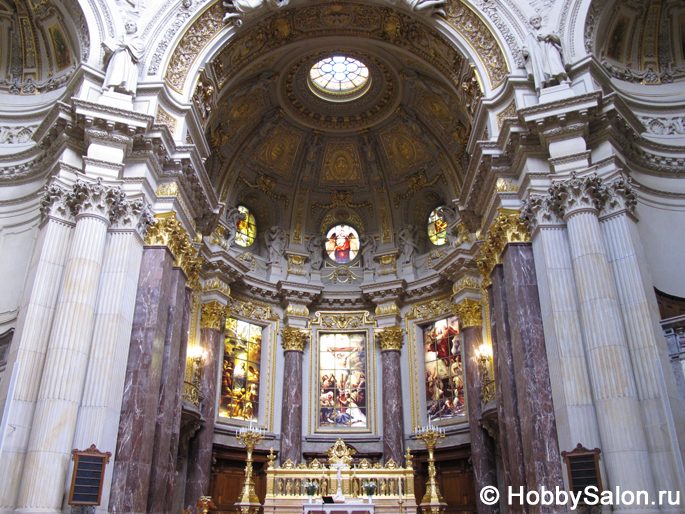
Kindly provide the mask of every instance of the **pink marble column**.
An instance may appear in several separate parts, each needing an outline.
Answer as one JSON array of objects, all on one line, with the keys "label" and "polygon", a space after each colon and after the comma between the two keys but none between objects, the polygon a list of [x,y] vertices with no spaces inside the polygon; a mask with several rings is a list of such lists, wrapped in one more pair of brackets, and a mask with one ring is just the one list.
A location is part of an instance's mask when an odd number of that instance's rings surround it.
[{"label": "pink marble column", "polygon": [[289,459],[294,463],[298,463],[301,459],[302,451],[302,372],[303,351],[292,349],[284,352],[284,372],[282,410],[281,415],[281,441],[279,454],[281,463]]},{"label": "pink marble column", "polygon": [[[199,497],[209,493],[215,420],[216,420],[217,394],[219,368],[220,346],[223,342],[223,315],[218,313],[220,307],[216,301],[203,305],[201,329],[201,344],[204,354],[200,370],[200,394],[203,398],[200,406],[200,410],[204,423],[190,443],[188,458],[186,489],[185,493],[184,508],[194,512]],[[210,312],[214,313],[211,317],[204,314]]]},{"label": "pink marble column", "polygon": [[403,446],[404,432],[400,358],[401,354],[400,349],[387,349],[381,351],[381,359],[383,375],[382,383],[383,399],[383,446],[384,458],[386,463],[391,459],[398,465],[402,465],[404,452]]},{"label": "pink marble column", "polygon": [[[162,514],[165,510],[166,497],[172,486],[175,473],[175,455],[171,456],[173,431],[178,428],[174,424],[175,409],[181,405],[181,398],[178,394],[180,381],[182,393],[183,373],[179,373],[179,364],[184,322],[184,306],[186,298],[185,284],[187,279],[181,268],[174,268],[170,293],[169,312],[162,362],[161,382],[159,393],[159,400],[155,431],[153,456],[151,464],[150,486],[148,496],[147,513]],[[183,347],[182,357],[185,358],[187,348]]]},{"label": "pink marble column", "polygon": [[120,420],[115,464],[110,499],[109,511],[113,514],[142,514],[146,512],[160,387],[162,372],[162,364],[169,312],[169,301],[173,287],[172,276],[174,256],[166,246],[146,246],[144,250],[138,286]]},{"label": "pink marble column", "polygon": [[483,342],[481,325],[461,327],[465,354],[465,380],[468,405],[469,428],[471,440],[471,456],[474,472],[474,483],[476,491],[478,514],[498,514],[500,511],[498,503],[494,505],[487,505],[481,502],[479,492],[483,487],[490,486],[497,487],[497,474],[495,448],[494,441],[488,435],[480,424],[481,410],[482,379],[478,368],[477,349]]},{"label": "pink marble column", "polygon": [[[509,243],[505,248],[502,257],[516,386],[522,440],[525,458],[526,481],[528,490],[539,490],[543,486],[548,490],[564,488],[549,373],[542,322],[542,318],[532,248],[531,243]],[[528,507],[529,512],[564,512],[566,507],[537,505]]]}]

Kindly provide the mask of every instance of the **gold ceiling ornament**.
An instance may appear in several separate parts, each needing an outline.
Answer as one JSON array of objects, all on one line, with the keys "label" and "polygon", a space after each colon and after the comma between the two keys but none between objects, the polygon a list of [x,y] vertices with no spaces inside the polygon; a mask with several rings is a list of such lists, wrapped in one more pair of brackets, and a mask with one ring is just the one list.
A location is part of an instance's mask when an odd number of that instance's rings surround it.
[{"label": "gold ceiling ornament", "polygon": [[499,177],[496,182],[495,191],[498,193],[505,193],[518,192],[519,188],[515,180],[508,178],[503,178]]},{"label": "gold ceiling ornament", "polygon": [[156,117],[156,121],[157,123],[166,125],[173,136],[176,128],[177,122],[176,118],[171,115],[165,111],[162,107],[158,105]]},{"label": "gold ceiling ornament", "polygon": [[360,203],[353,203],[353,193],[350,191],[334,191],[330,193],[331,204],[326,204],[316,201],[312,202],[312,214],[318,208],[329,209],[343,207],[350,207],[355,209],[362,208],[368,208],[371,215],[373,215],[373,205],[370,200]]},{"label": "gold ceiling ornament", "polygon": [[215,300],[207,303],[203,303],[201,309],[201,316],[200,325],[201,329],[208,329],[221,330],[224,322],[226,311],[225,307]]},{"label": "gold ceiling ornament", "polygon": [[503,52],[496,38],[487,25],[478,15],[460,0],[448,0],[445,11],[447,22],[455,28],[473,47],[488,71],[489,78],[492,88],[498,87],[505,79],[509,71],[508,65]]},{"label": "gold ceiling ornament", "polygon": [[429,183],[425,171],[421,171],[411,176],[407,180],[406,186],[407,188],[407,192],[403,194],[396,193],[394,196],[395,207],[399,209],[400,202],[413,196],[420,190],[433,185],[440,181],[447,185],[443,172],[441,170]]},{"label": "gold ceiling ornament", "polygon": [[393,274],[395,274],[397,270],[397,255],[393,253],[380,256],[379,260],[379,264],[378,275],[383,276]]},{"label": "gold ceiling ornament", "polygon": [[402,123],[398,123],[378,135],[380,139],[388,161],[394,174],[400,175],[427,162],[430,156],[424,149],[421,143],[407,126]]},{"label": "gold ceiling ornament", "polygon": [[342,223],[354,226],[360,234],[364,232],[364,225],[360,217],[356,213],[345,210],[335,210],[332,212],[327,214],[324,218],[321,224],[320,231],[321,234],[325,234],[328,229],[337,224]]},{"label": "gold ceiling ornament", "polygon": [[505,119],[510,118],[517,118],[517,114],[516,103],[515,99],[512,99],[508,106],[502,111],[496,115],[497,121],[498,129],[501,129],[504,123]]},{"label": "gold ceiling ornament", "polygon": [[177,196],[179,191],[178,185],[175,181],[173,182],[163,183],[158,186],[156,194],[158,196]]},{"label": "gold ceiling ornament", "polygon": [[198,249],[192,246],[188,233],[178,220],[174,211],[169,212],[156,214],[154,223],[149,228],[145,238],[145,244],[153,246],[157,245],[162,246],[168,246],[175,258],[174,265],[181,267],[188,278],[187,282],[187,286],[194,290],[199,282],[199,273],[204,259],[198,256]]},{"label": "gold ceiling ornament", "polygon": [[374,330],[374,333],[376,342],[382,351],[390,351],[392,350],[397,351],[401,350],[405,332],[400,326],[392,326],[386,328]]},{"label": "gold ceiling ornament", "polygon": [[454,313],[459,320],[462,329],[472,327],[481,327],[483,319],[482,312],[482,302],[466,298],[454,307]]},{"label": "gold ceiling ornament", "polygon": [[226,308],[227,315],[235,315],[252,320],[269,321],[274,321],[279,319],[278,315],[274,313],[272,307],[268,305],[250,301],[246,301],[234,298]]},{"label": "gold ceiling ornament", "polygon": [[241,173],[238,177],[238,180],[243,182],[249,187],[263,192],[275,200],[282,200],[287,208],[289,204],[289,197],[286,195],[282,195],[278,194],[273,191],[277,183],[272,179],[261,174],[258,174],[255,184],[250,183],[248,179]]},{"label": "gold ceiling ornament", "polygon": [[445,296],[445,297],[429,300],[416,304],[412,305],[410,312],[406,315],[407,319],[431,319],[451,313],[454,307],[450,300],[449,296]]},{"label": "gold ceiling ornament", "polygon": [[302,329],[285,326],[281,332],[282,344],[285,351],[304,351],[304,349],[310,336],[310,331],[306,329]]},{"label": "gold ceiling ornament", "polygon": [[496,264],[501,263],[501,254],[507,243],[514,242],[525,242],[530,241],[530,233],[524,221],[520,219],[520,212],[517,210],[498,208],[499,214],[493,221],[488,230],[485,242],[476,255],[476,262],[480,270],[483,277],[487,278]]},{"label": "gold ceiling ornament", "polygon": [[306,276],[307,273],[305,267],[305,263],[308,256],[297,254],[287,254],[287,273],[300,276]]},{"label": "gold ceiling ornament", "polygon": [[288,304],[285,310],[285,314],[290,316],[294,316],[309,317],[309,311],[306,305],[291,303]]},{"label": "gold ceiling ornament", "polygon": [[359,328],[365,326],[375,326],[376,322],[374,317],[367,311],[353,311],[345,313],[339,313],[327,311],[316,311],[314,318],[310,318],[310,326],[321,326],[325,328],[342,329]]},{"label": "gold ceiling ornament", "polygon": [[257,163],[263,166],[267,169],[286,178],[290,177],[294,161],[298,151],[302,139],[301,135],[290,127],[286,128],[281,126],[276,126],[262,143],[255,154],[254,159]]},{"label": "gold ceiling ornament", "polygon": [[227,296],[230,296],[230,286],[218,277],[214,277],[202,283],[202,291],[209,291],[214,290],[220,292]]},{"label": "gold ceiling ornament", "polygon": [[355,140],[333,140],[326,144],[324,154],[322,170],[320,181],[321,187],[327,184],[350,185],[363,185],[363,179],[361,171],[361,165],[357,147]]},{"label": "gold ceiling ornament", "polygon": [[399,314],[399,308],[395,302],[391,302],[383,305],[378,305],[375,310],[375,314],[378,316],[380,315],[384,315]]}]

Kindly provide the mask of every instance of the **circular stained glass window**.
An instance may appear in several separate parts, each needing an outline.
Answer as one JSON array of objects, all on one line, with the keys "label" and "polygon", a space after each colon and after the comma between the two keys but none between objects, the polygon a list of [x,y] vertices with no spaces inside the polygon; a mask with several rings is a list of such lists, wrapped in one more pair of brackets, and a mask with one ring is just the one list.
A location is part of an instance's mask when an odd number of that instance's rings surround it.
[{"label": "circular stained glass window", "polygon": [[345,56],[332,56],[319,61],[310,69],[310,83],[314,86],[313,91],[327,99],[335,101],[346,101],[358,98],[367,91],[370,84],[369,68],[359,60]]},{"label": "circular stained glass window", "polygon": [[357,231],[349,225],[336,225],[329,230],[327,234],[326,249],[327,254],[334,262],[343,264],[348,263],[355,259],[359,251],[359,239]]},{"label": "circular stained glass window", "polygon": [[446,244],[446,230],[448,225],[442,212],[442,207],[438,207],[431,212],[428,218],[428,224],[427,229],[429,238],[432,244],[439,246]]}]

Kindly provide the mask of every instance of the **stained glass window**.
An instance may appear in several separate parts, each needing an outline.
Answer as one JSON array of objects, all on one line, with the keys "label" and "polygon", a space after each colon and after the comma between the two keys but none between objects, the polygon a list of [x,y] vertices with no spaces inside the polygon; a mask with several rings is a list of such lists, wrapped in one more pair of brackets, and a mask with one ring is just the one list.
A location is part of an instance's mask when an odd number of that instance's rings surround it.
[{"label": "stained glass window", "polygon": [[431,420],[458,419],[466,416],[464,392],[464,385],[462,355],[459,332],[458,319],[454,316],[427,324],[422,327],[425,372],[427,416]]},{"label": "stained glass window", "polygon": [[368,80],[369,74],[368,68],[360,61],[356,59],[344,56],[332,56],[324,59],[316,63],[310,70],[310,77],[313,83],[325,91],[332,92],[352,92],[361,88],[365,85]]},{"label": "stained glass window", "polygon": [[251,246],[255,240],[257,232],[256,222],[254,216],[246,206],[238,206],[239,211],[245,214],[245,220],[238,221],[235,242],[239,245],[245,247]]},{"label": "stained glass window", "polygon": [[358,333],[327,333],[319,335],[319,382],[320,386],[319,409],[319,426],[336,428],[367,428],[366,347],[366,332]]},{"label": "stained glass window", "polygon": [[221,399],[219,411],[219,417],[226,418],[257,421],[259,401],[259,387],[262,341],[262,327],[232,318],[226,320],[226,329],[221,378]]},{"label": "stained glass window", "polygon": [[352,227],[348,225],[336,225],[327,232],[326,251],[331,260],[337,263],[347,263],[355,259],[359,251],[359,239],[357,231]]},{"label": "stained glass window", "polygon": [[442,213],[442,207],[438,207],[431,212],[428,218],[428,225],[427,229],[429,238],[432,243],[438,246],[446,244],[446,234],[447,224]]}]

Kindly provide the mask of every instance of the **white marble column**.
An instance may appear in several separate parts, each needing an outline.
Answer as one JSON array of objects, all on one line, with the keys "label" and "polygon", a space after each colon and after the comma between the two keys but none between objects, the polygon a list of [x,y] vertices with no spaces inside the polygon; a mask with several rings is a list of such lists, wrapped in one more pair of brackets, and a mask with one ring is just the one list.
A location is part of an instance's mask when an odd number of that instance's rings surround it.
[{"label": "white marble column", "polygon": [[549,366],[560,451],[572,451],[578,443],[588,448],[601,446],[597,417],[593,400],[581,327],[578,299],[566,225],[555,213],[549,196],[531,195],[525,203],[521,216],[527,223],[531,233],[540,301],[543,315],[546,349]]},{"label": "white marble column", "polygon": [[[574,271],[591,385],[598,418],[602,455],[606,467],[608,482],[603,486],[611,488],[620,486],[622,490],[647,491],[651,499],[656,497],[651,462],[641,420],[641,412],[634,375],[612,270],[607,257],[598,217],[604,199],[601,181],[596,175],[580,178],[574,175],[570,180],[555,183],[550,190],[557,212],[567,224]],[[658,512],[656,507],[638,507],[621,504],[613,507],[614,511],[627,512]]]},{"label": "white marble column", "polygon": [[78,180],[73,187],[66,202],[77,220],[52,326],[35,411],[15,513],[61,512],[64,483],[70,461],[76,421],[86,375],[93,325],[95,307],[107,232],[112,217],[116,217],[125,198],[120,189]]},{"label": "white marble column", "polygon": [[[669,434],[668,419],[659,382],[660,364],[668,371],[670,366],[667,348],[659,322],[660,317],[651,279],[636,223],[637,196],[629,182],[619,177],[606,187],[607,201],[601,213],[600,223],[606,243],[609,261],[613,270],[635,376],[638,396],[643,412],[642,421],[652,461],[656,490],[676,491],[681,488],[675,459],[682,459],[680,448],[674,450]],[[664,373],[669,390],[673,392],[673,413],[677,428],[683,429],[683,414],[678,404],[675,382],[671,373]]]},{"label": "white marble column", "polygon": [[[96,308],[91,350],[81,404],[79,408],[73,447],[82,450],[95,444],[100,451],[113,453],[109,463],[106,467],[100,506],[96,512],[107,512],[114,462],[130,339],[145,232],[152,219],[147,207],[140,200],[128,204],[118,224],[110,229],[106,246]],[[65,508],[71,481],[71,466],[65,482]]]},{"label": "white marble column", "polygon": [[54,314],[58,294],[73,230],[73,219],[69,210],[64,203],[66,190],[54,184],[48,187],[41,203],[41,209],[44,219],[39,229],[20,309],[15,337],[17,352],[8,359],[10,363],[20,362],[20,370],[13,399],[12,406],[8,423],[14,430],[8,430],[0,460],[0,513],[6,514],[14,511],[38,392],[39,382],[36,378],[40,376],[44,364],[49,332]]}]

